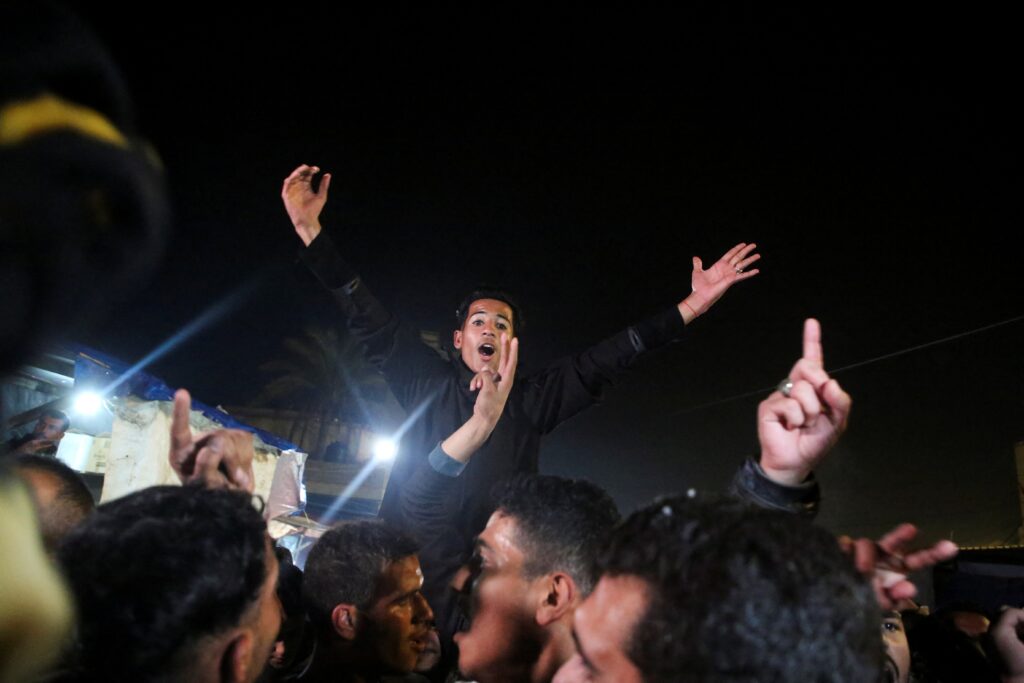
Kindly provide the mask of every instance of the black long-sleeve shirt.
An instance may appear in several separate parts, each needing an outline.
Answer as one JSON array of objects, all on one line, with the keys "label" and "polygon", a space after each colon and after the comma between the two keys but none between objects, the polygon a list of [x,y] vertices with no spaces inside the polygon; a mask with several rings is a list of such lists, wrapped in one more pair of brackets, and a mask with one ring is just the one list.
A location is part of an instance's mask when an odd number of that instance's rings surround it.
[{"label": "black long-sleeve shirt", "polygon": [[[487,442],[478,450],[450,493],[459,533],[469,541],[483,528],[493,509],[489,492],[496,482],[518,472],[537,472],[540,439],[564,421],[600,400],[605,389],[642,354],[666,345],[681,337],[685,324],[674,306],[603,341],[578,354],[563,358],[530,375],[518,375],[501,417]],[[304,252],[304,260],[335,298],[346,317],[351,334],[363,345],[369,361],[381,370],[399,403],[410,415],[422,411],[402,438],[401,454],[395,462],[381,508],[381,515],[405,528],[399,496],[404,485],[437,444],[455,431],[472,416],[476,395],[468,389],[473,373],[458,357],[448,361],[424,344],[415,331],[408,328],[391,315],[362,283],[354,270],[341,258],[328,235],[321,233]],[[425,567],[430,558],[422,554]]]}]

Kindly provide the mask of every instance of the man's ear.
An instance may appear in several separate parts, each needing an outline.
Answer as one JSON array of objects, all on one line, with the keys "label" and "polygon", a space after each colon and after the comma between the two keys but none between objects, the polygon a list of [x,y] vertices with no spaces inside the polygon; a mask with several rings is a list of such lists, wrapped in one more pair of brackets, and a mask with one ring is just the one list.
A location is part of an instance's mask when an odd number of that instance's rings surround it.
[{"label": "man's ear", "polygon": [[346,604],[338,604],[332,611],[332,624],[335,631],[343,640],[355,640],[358,620],[358,610],[354,605]]},{"label": "man's ear", "polygon": [[462,330],[455,330],[453,333],[453,345],[455,349],[461,349],[462,345]]},{"label": "man's ear", "polygon": [[541,593],[536,615],[538,625],[545,627],[575,609],[579,592],[575,583],[567,573],[557,572],[541,577]]},{"label": "man's ear", "polygon": [[[252,659],[254,643],[253,634],[247,629],[241,629],[232,635],[227,643],[221,661],[221,680],[227,683],[244,683],[254,678],[250,669],[254,664]],[[254,663],[261,668],[266,664],[265,660]]]}]

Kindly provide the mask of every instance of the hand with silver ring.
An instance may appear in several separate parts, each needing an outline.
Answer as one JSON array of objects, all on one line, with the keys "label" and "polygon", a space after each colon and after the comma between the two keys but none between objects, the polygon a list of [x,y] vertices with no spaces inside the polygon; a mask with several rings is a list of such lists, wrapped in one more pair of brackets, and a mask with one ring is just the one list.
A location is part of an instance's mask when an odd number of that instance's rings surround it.
[{"label": "hand with silver ring", "polygon": [[785,485],[796,485],[804,481],[846,429],[851,403],[850,397],[824,369],[819,323],[813,319],[805,321],[803,341],[803,356],[773,393],[758,406],[758,434],[761,447],[761,467],[772,480]]}]

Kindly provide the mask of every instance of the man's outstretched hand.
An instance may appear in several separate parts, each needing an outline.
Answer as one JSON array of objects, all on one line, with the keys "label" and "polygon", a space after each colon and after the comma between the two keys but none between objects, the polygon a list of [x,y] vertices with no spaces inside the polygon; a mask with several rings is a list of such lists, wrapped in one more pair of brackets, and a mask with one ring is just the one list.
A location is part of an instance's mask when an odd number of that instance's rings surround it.
[{"label": "man's outstretched hand", "polygon": [[893,609],[899,601],[913,599],[916,594],[916,587],[907,578],[910,573],[924,569],[953,558],[959,549],[952,541],[942,540],[927,548],[914,551],[907,551],[918,530],[913,524],[903,523],[877,541],[865,538],[855,539],[845,536],[839,538],[840,547],[852,556],[857,570],[871,581],[878,601],[883,610]]},{"label": "man's outstretched hand", "polygon": [[181,388],[175,394],[171,429],[170,464],[184,484],[200,483],[211,488],[227,488],[253,492],[255,482],[252,464],[254,456],[252,433],[236,429],[220,429],[193,436],[189,423],[191,401],[189,393]]},{"label": "man's outstretched hand", "polygon": [[756,248],[755,244],[740,243],[728,251],[710,268],[705,270],[699,257],[693,257],[693,270],[691,278],[692,293],[677,305],[686,324],[704,313],[736,282],[755,276],[759,273],[759,269],[745,270],[760,258],[760,254],[751,254]]},{"label": "man's outstretched hand", "polygon": [[322,177],[318,191],[314,192],[312,186],[313,177],[320,172],[320,167],[303,164],[294,170],[284,181],[281,195],[287,212],[297,233],[307,247],[321,231],[319,216],[326,202],[331,179],[331,175],[327,172]]},{"label": "man's outstretched hand", "polygon": [[805,320],[803,336],[803,355],[788,374],[792,385],[787,398],[781,391],[774,391],[758,408],[758,435],[761,449],[760,464],[767,475],[778,483],[792,486],[803,482],[845,431],[852,402],[851,397],[824,370],[820,325],[816,319]]}]

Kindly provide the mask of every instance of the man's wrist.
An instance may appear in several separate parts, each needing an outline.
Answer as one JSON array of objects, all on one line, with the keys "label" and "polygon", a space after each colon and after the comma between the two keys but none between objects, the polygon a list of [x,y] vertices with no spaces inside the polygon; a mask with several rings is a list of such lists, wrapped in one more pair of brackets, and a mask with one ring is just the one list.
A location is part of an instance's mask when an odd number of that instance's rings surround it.
[{"label": "man's wrist", "polygon": [[694,308],[690,304],[686,298],[677,305],[680,314],[685,324],[689,324],[698,317],[698,314]]},{"label": "man's wrist", "polygon": [[493,419],[475,412],[469,419],[466,424],[471,428],[474,440],[478,440],[480,444],[487,439],[495,427],[500,417],[500,413]]},{"label": "man's wrist", "polygon": [[294,223],[294,228],[302,241],[308,247],[322,231],[322,227],[318,220],[309,223],[301,221]]},{"label": "man's wrist", "polygon": [[780,510],[796,514],[809,519],[816,515],[820,499],[820,489],[812,474],[803,482],[794,486],[785,485],[770,478],[753,456],[746,459],[737,471],[730,488],[733,495],[761,507]]},{"label": "man's wrist", "polygon": [[685,322],[688,323],[706,312],[709,307],[708,302],[705,296],[699,292],[693,290],[678,306]]},{"label": "man's wrist", "polygon": [[760,467],[767,477],[774,482],[784,486],[798,486],[806,482],[811,473],[811,469],[780,469],[771,467],[765,464],[763,455],[759,462]]}]

